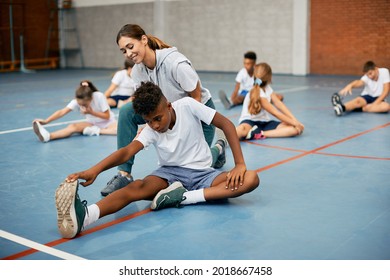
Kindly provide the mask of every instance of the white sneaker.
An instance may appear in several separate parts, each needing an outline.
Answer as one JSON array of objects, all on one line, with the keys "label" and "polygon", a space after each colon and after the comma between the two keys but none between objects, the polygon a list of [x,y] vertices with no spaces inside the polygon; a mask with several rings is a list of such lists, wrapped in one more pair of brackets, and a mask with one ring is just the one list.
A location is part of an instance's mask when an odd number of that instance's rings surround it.
[{"label": "white sneaker", "polygon": [[33,129],[35,133],[38,137],[40,141],[45,143],[46,142],[50,141],[50,134],[38,121],[34,121],[36,122],[33,122]]},{"label": "white sneaker", "polygon": [[96,126],[92,126],[84,128],[83,133],[83,135],[90,136],[99,136],[100,134],[100,128]]}]

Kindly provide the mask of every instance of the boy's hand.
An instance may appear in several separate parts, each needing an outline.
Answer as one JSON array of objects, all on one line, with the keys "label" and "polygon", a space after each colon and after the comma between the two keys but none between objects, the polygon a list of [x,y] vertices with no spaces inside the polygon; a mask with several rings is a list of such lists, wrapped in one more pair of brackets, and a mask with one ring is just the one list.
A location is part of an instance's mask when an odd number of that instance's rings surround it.
[{"label": "boy's hand", "polygon": [[342,89],[339,93],[343,96],[348,95],[346,94],[352,95],[352,86],[348,85]]},{"label": "boy's hand", "polygon": [[77,172],[79,173],[74,173],[68,176],[66,179],[67,182],[72,182],[79,179],[83,179],[86,181],[81,183],[80,184],[85,187],[93,183],[98,175],[94,173],[89,170],[85,170],[87,171]]},{"label": "boy's hand", "polygon": [[239,190],[237,189],[244,184],[244,176],[246,171],[246,167],[245,164],[236,164],[236,165],[227,175],[226,185],[226,189],[231,189],[231,191]]}]

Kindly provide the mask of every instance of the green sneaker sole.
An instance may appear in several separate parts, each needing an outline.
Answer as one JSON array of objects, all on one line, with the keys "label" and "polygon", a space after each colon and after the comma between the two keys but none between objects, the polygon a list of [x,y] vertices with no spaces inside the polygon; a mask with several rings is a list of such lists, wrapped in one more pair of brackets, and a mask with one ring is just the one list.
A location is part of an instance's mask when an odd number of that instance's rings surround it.
[{"label": "green sneaker sole", "polygon": [[78,232],[78,225],[75,208],[75,199],[78,187],[78,180],[70,183],[64,181],[57,189],[55,195],[55,199],[57,211],[57,221],[58,228],[60,233],[63,238],[72,238],[76,236]]}]

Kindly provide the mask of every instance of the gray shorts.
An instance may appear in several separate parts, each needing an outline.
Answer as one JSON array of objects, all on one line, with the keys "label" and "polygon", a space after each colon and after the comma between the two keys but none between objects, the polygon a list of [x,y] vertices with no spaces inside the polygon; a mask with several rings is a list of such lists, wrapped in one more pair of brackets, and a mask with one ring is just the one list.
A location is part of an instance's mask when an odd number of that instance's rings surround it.
[{"label": "gray shorts", "polygon": [[212,168],[198,170],[181,167],[173,166],[163,166],[155,170],[150,175],[159,177],[163,179],[167,180],[169,185],[176,181],[180,181],[187,190],[193,190],[206,188],[210,187],[212,183],[217,176],[224,171],[219,171]]}]

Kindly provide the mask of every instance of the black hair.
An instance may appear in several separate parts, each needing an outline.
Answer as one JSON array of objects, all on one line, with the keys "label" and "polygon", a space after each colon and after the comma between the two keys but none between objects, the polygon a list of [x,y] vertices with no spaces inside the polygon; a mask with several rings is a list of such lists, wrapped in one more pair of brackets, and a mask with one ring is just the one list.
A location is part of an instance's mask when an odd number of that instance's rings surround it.
[{"label": "black hair", "polygon": [[363,73],[367,73],[368,71],[373,70],[376,68],[376,64],[372,61],[368,61],[364,64],[363,69]]},{"label": "black hair", "polygon": [[142,116],[146,116],[154,112],[158,107],[161,102],[166,101],[166,99],[161,90],[158,86],[151,82],[142,82],[140,87],[135,91],[134,96],[133,106],[135,113]]},{"label": "black hair", "polygon": [[125,59],[124,64],[124,69],[126,69],[133,68],[135,63],[131,60],[129,59]]},{"label": "black hair", "polygon": [[250,59],[256,61],[257,58],[256,53],[252,51],[249,51],[245,53],[244,56],[245,59]]}]

